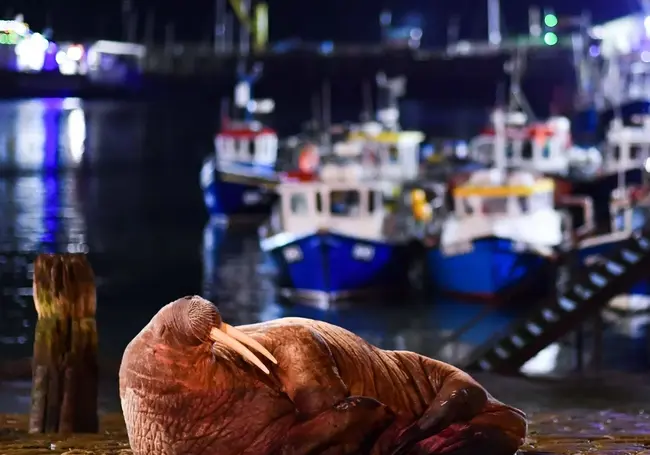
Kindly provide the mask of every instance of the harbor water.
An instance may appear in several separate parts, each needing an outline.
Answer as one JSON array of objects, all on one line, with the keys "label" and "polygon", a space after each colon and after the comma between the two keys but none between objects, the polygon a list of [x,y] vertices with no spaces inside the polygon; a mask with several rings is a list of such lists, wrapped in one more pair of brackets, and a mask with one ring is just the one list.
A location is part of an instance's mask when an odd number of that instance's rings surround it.
[{"label": "harbor water", "polygon": [[[352,330],[380,348],[412,350],[449,361],[458,361],[522,314],[533,301],[520,301],[506,308],[487,310],[481,304],[407,296],[389,301],[374,301],[325,311],[279,301],[273,282],[273,267],[259,249],[256,228],[249,226],[232,226],[226,230],[208,220],[199,186],[200,161],[211,152],[218,116],[218,107],[129,104],[103,101],[85,102],[75,99],[5,101],[0,106],[0,415],[0,454],[75,453],[128,453],[119,413],[116,378],[122,350],[161,306],[183,295],[202,294],[217,303],[226,322],[244,324],[291,315],[323,319]],[[101,437],[62,441],[55,438],[26,438],[18,429],[24,427],[24,415],[29,405],[29,372],[35,317],[31,295],[30,266],[38,252],[88,252],[97,276],[98,316],[102,378],[100,401],[107,431]],[[625,316],[608,312],[601,372],[562,380],[478,377],[497,397],[531,412],[530,453],[645,453],[645,442],[650,443],[650,419],[644,408],[650,401],[650,388],[644,378],[650,364],[645,315]],[[527,368],[541,373],[572,370],[575,357],[572,338],[539,355]],[[411,127],[418,127],[417,109]]]}]

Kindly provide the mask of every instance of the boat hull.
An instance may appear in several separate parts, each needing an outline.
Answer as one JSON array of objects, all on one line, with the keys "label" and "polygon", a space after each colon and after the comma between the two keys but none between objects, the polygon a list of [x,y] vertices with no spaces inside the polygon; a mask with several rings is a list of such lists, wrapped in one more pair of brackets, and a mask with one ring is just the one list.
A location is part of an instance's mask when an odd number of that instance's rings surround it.
[{"label": "boat hull", "polygon": [[262,248],[271,255],[278,270],[278,280],[284,296],[326,302],[351,298],[374,295],[391,291],[403,291],[408,288],[409,282],[410,247],[405,244],[394,244],[386,242],[378,242],[336,233],[315,233],[273,245],[272,238],[262,241]]},{"label": "boat hull", "polygon": [[252,178],[243,178],[234,179],[216,170],[212,162],[208,161],[204,164],[201,176],[201,184],[203,191],[206,208],[211,216],[223,216],[227,217],[242,216],[265,216],[269,214],[272,206],[277,201],[277,194],[271,190],[265,188],[256,183]]},{"label": "boat hull", "polygon": [[[521,286],[523,291],[538,291],[548,287],[549,260],[537,254],[522,250],[517,242],[507,239],[491,237],[474,240],[467,250],[459,254],[449,255],[438,246],[428,248],[426,255],[426,265],[428,281],[434,291],[471,298],[488,299],[496,299],[508,293],[513,292]],[[530,288],[523,289],[527,281],[532,281]],[[528,280],[533,276],[536,280]]]}]

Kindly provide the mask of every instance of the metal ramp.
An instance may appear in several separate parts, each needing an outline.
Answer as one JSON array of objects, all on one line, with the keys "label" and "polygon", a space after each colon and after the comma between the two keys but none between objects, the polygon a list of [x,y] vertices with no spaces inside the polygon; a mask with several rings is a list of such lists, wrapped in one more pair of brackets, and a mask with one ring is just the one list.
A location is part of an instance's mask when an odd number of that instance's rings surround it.
[{"label": "metal ramp", "polygon": [[616,248],[596,262],[587,266],[583,266],[562,292],[557,296],[538,303],[528,316],[511,326],[507,332],[500,334],[473,353],[463,367],[468,370],[489,371],[503,373],[515,373],[529,360],[545,348],[578,327],[585,319],[599,311],[614,297],[624,293],[641,279],[650,274],[650,225],[635,233]]}]

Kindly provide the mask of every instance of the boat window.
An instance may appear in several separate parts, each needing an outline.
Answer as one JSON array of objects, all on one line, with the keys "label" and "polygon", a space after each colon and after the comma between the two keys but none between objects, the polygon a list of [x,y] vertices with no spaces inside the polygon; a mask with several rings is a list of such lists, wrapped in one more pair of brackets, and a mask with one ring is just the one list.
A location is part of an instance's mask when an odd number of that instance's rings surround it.
[{"label": "boat window", "polygon": [[330,211],[332,215],[345,216],[355,216],[360,214],[360,196],[358,191],[352,190],[347,191],[332,191],[330,194]]},{"label": "boat window", "polygon": [[496,197],[492,198],[485,198],[483,201],[483,214],[503,214],[507,212],[508,198],[503,197],[501,198]]},{"label": "boat window", "polygon": [[247,156],[248,158],[249,156],[252,161],[255,157],[256,151],[256,141],[252,140],[243,140],[244,144],[244,147],[246,147]]},{"label": "boat window", "polygon": [[299,215],[305,215],[309,213],[308,201],[306,195],[303,193],[297,193],[291,195],[290,203],[291,207],[291,213]]},{"label": "boat window", "polygon": [[519,196],[517,199],[521,212],[524,213],[528,212],[528,211],[530,207],[530,198],[527,196]]},{"label": "boat window", "polygon": [[316,210],[318,213],[322,213],[323,209],[322,196],[320,192],[316,192],[315,195],[316,206]]},{"label": "boat window", "polygon": [[542,156],[545,158],[550,158],[551,156],[551,149],[550,142],[549,140],[545,140],[541,143],[542,151]]},{"label": "boat window", "polygon": [[526,159],[532,159],[533,155],[533,141],[529,139],[524,139],[526,140],[522,141],[521,148],[521,158]]},{"label": "boat window", "polygon": [[470,202],[468,199],[462,199],[462,203],[464,210],[467,215],[471,215],[475,212],[474,211]]},{"label": "boat window", "polygon": [[381,199],[380,201],[381,194],[377,191],[369,191],[368,198],[368,210],[370,214],[374,213],[375,209],[379,207]]},{"label": "boat window", "polygon": [[223,137],[218,140],[218,151],[220,158],[225,159],[233,159],[233,155],[235,155],[234,144],[234,139],[230,137]]},{"label": "boat window", "polygon": [[392,162],[398,162],[399,160],[399,156],[400,152],[398,146],[394,144],[393,144],[388,147],[388,153],[389,161]]}]

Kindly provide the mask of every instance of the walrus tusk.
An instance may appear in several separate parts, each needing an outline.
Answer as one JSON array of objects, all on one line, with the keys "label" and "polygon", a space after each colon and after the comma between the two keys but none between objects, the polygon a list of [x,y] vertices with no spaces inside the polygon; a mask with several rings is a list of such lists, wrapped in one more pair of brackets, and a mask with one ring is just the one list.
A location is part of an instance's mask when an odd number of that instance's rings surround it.
[{"label": "walrus tusk", "polygon": [[217,328],[212,328],[209,335],[211,339],[217,342],[220,342],[231,348],[237,352],[250,362],[262,370],[265,374],[270,374],[269,370],[248,348],[232,337]]},{"label": "walrus tusk", "polygon": [[278,363],[274,356],[264,347],[258,342],[246,334],[237,329],[236,328],[225,323],[222,323],[221,328],[222,331],[236,340],[249,347],[254,349],[264,356],[276,365]]}]

